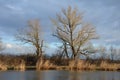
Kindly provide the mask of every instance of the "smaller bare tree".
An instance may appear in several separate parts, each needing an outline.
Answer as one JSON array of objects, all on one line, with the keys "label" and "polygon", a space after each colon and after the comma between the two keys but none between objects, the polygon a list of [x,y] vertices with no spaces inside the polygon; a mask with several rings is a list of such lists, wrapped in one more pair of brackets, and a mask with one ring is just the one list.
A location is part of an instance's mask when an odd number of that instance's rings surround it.
[{"label": "smaller bare tree", "polygon": [[113,60],[114,60],[116,52],[116,51],[115,47],[114,49],[112,45],[110,48],[110,59]]},{"label": "smaller bare tree", "polygon": [[16,37],[16,39],[22,42],[31,44],[32,45],[36,48],[36,53],[37,57],[42,58],[42,56],[43,50],[42,52],[43,45],[43,41],[41,37],[41,31],[40,27],[39,22],[38,20],[31,20],[28,22],[28,26],[17,34]]},{"label": "smaller bare tree", "polygon": [[95,55],[95,54],[98,50],[94,47],[92,43],[89,42],[81,48],[81,54],[85,56],[88,61],[91,55]]},{"label": "smaller bare tree", "polygon": [[3,45],[2,38],[0,38],[0,51],[4,50],[5,48]]},{"label": "smaller bare tree", "polygon": [[105,59],[107,56],[107,51],[106,47],[103,46],[99,46],[99,48],[98,52],[100,53],[101,57],[101,59]]}]

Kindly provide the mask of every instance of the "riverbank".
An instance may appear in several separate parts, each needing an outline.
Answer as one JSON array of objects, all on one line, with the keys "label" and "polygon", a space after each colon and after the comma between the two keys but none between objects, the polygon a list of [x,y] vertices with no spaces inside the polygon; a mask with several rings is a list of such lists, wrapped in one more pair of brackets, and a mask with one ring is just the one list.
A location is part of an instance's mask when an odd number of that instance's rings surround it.
[{"label": "riverbank", "polygon": [[[103,68],[97,67],[93,69],[87,68],[79,69],[78,70],[75,66],[72,70],[76,70],[85,71],[89,70],[92,71],[92,70],[95,71],[93,70],[98,71],[120,71],[120,68],[115,69],[109,68],[105,68],[107,69]],[[71,70],[70,68],[69,66],[53,66],[48,69],[44,68],[41,68],[41,70]],[[26,70],[36,70],[36,66],[26,66]]]},{"label": "riverbank", "polygon": [[81,60],[81,59],[74,61],[76,60],[67,59],[51,58],[45,58],[45,57],[41,60],[37,61],[37,58],[35,56],[31,55],[32,56],[28,55],[15,56],[11,55],[13,56],[9,55],[1,55],[0,58],[0,69],[1,71],[12,70],[17,70],[21,71],[30,70],[91,70],[91,71],[95,70],[110,71],[120,71],[120,60],[116,60],[104,59],[91,59]]},{"label": "riverbank", "polygon": [[[73,71],[71,70],[78,71],[84,71],[88,70],[93,71],[97,70],[100,71],[120,71],[120,64],[113,63],[109,63],[105,61],[102,61],[101,64],[97,65],[98,64],[92,64],[88,62],[82,61],[81,60],[77,62],[77,63],[76,65],[74,61],[70,61],[68,66],[64,66],[52,65],[52,63],[47,63],[46,65],[46,62],[44,63],[39,67],[39,70],[70,70]],[[17,66],[17,69],[16,66],[4,66],[6,65],[0,66],[0,70],[4,71],[9,70],[17,70],[21,71],[30,70],[38,70],[38,68],[35,66],[26,66],[21,64]]]},{"label": "riverbank", "polygon": [[[120,71],[120,68],[115,69],[109,68],[105,68],[97,67],[93,69],[88,68],[78,69],[75,67],[73,67],[72,70],[73,70],[77,71],[75,70],[86,71],[88,70],[93,71],[91,70],[96,71]],[[40,69],[43,70],[70,70],[72,69],[68,66],[51,66],[53,67],[49,67],[49,69],[44,68],[44,67]],[[36,66],[26,66],[25,70],[31,70],[36,70]],[[14,67],[9,67],[5,70],[15,70]],[[24,70],[20,70],[20,71],[24,71]]]}]

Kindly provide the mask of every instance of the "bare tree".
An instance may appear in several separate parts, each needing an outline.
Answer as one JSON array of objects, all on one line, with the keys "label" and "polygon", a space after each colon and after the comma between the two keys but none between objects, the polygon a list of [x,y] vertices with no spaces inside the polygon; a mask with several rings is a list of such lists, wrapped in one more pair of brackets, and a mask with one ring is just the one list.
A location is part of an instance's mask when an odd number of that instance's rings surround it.
[{"label": "bare tree", "polygon": [[64,43],[59,47],[60,53],[61,54],[63,58],[69,59],[70,55],[69,57],[68,51],[67,49],[68,49],[67,43],[66,42],[62,42]]},{"label": "bare tree", "polygon": [[101,57],[101,59],[103,59],[107,58],[107,50],[105,46],[101,46],[97,47],[99,48],[98,52],[100,53]]},{"label": "bare tree", "polygon": [[117,59],[120,60],[120,49],[119,47],[117,55]]},{"label": "bare tree", "polygon": [[112,45],[109,50],[110,50],[110,56],[111,60],[114,60],[116,54],[116,50]]},{"label": "bare tree", "polygon": [[5,48],[3,45],[2,38],[0,38],[0,51],[4,50]]},{"label": "bare tree", "polygon": [[83,45],[81,49],[80,49],[82,54],[83,54],[86,58],[88,61],[91,55],[95,55],[96,51],[97,52],[99,51],[94,47],[92,43],[88,42],[90,43],[86,43],[84,46]]},{"label": "bare tree", "polygon": [[16,35],[16,39],[25,43],[29,43],[33,45],[36,49],[36,54],[38,57],[42,57],[42,51],[43,53],[42,49],[43,45],[43,41],[41,37],[41,31],[40,27],[39,22],[38,20],[32,20],[28,22],[28,26],[19,33]]},{"label": "bare tree", "polygon": [[82,53],[81,48],[82,46],[88,42],[93,39],[95,39],[99,36],[97,36],[95,28],[90,24],[86,23],[85,24],[82,20],[82,17],[81,12],[80,14],[76,8],[72,9],[70,6],[66,9],[68,10],[64,9],[62,9],[62,14],[57,14],[57,18],[56,19],[52,19],[52,21],[54,25],[56,30],[54,34],[54,36],[55,36],[60,39],[63,43],[66,43],[69,47],[72,53],[71,58],[73,59],[77,59],[75,58],[79,55],[78,54],[85,54],[83,53]]}]

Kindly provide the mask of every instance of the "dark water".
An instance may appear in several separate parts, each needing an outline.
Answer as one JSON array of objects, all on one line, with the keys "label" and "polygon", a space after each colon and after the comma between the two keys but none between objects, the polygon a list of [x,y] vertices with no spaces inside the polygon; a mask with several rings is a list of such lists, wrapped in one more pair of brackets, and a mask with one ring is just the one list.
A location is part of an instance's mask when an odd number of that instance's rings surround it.
[{"label": "dark water", "polygon": [[47,70],[49,71],[22,71],[24,72],[16,71],[10,71],[0,72],[0,80],[120,80],[120,72],[116,72],[108,71],[109,72],[103,71],[80,71],[82,72],[78,71],[80,72],[70,71],[53,71]]}]

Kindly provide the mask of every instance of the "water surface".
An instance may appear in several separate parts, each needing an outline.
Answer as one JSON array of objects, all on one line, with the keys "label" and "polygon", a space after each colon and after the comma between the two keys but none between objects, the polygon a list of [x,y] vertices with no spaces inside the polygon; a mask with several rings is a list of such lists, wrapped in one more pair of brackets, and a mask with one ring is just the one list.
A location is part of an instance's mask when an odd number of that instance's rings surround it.
[{"label": "water surface", "polygon": [[64,71],[50,70],[46,71],[48,70],[44,71],[22,71],[24,72],[16,71],[4,71],[0,72],[0,80],[120,80],[120,72],[106,71],[78,71],[80,72],[72,71]]}]

